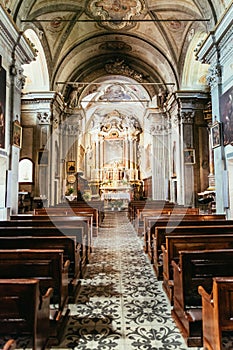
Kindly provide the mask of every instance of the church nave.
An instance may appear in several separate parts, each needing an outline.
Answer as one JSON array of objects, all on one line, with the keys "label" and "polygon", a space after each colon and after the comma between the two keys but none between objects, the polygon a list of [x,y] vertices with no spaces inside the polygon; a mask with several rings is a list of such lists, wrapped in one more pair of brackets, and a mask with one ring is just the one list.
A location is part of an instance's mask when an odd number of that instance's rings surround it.
[{"label": "church nave", "polygon": [[[171,317],[169,304],[161,285],[157,280],[147,257],[143,251],[142,242],[136,235],[124,212],[107,212],[98,236],[95,240],[91,261],[87,268],[85,276],[82,280],[80,291],[75,304],[70,305],[71,313],[64,339],[58,347],[51,347],[51,350],[60,349],[80,349],[87,350],[96,349],[135,350],[184,350],[188,349]],[[200,348],[191,348],[195,350]]]}]

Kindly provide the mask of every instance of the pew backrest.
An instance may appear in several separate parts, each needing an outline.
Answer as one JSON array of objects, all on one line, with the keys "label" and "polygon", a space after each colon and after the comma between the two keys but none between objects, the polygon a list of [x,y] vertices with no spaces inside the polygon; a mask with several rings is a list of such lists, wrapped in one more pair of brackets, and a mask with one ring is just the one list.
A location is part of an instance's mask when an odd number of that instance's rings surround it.
[{"label": "pew backrest", "polygon": [[39,285],[39,280],[35,279],[0,279],[0,333],[14,335],[18,336],[27,335],[32,337],[32,346],[33,350],[43,350],[49,338],[49,324],[50,304],[50,300],[53,290],[49,289],[44,296],[40,296]]},{"label": "pew backrest", "polygon": [[55,250],[17,249],[10,250],[6,249],[4,250],[0,249],[0,279],[19,278],[37,278],[40,282],[40,291],[43,296],[49,288],[53,288],[53,295],[51,301],[54,304],[58,304],[60,310],[63,310],[68,301],[68,271],[70,263],[68,259],[64,264],[63,255],[63,250]]}]

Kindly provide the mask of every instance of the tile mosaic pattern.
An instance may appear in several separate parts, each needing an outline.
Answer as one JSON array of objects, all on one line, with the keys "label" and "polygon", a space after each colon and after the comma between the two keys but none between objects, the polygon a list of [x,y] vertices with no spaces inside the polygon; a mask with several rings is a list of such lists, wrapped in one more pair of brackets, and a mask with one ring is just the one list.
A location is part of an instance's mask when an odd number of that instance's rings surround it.
[{"label": "tile mosaic pattern", "polygon": [[[204,348],[188,348],[171,317],[171,311],[160,282],[157,281],[149,261],[143,251],[141,239],[135,233],[124,212],[108,212],[98,235],[94,240],[93,254],[85,275],[81,282],[81,287],[75,303],[70,305],[70,318],[62,341],[59,346],[52,346],[49,350],[63,350],[67,349],[74,350],[156,350],[184,350],[191,349],[196,350]],[[27,338],[21,339],[20,348],[25,350],[29,348],[29,342]],[[224,349],[233,349],[233,341],[224,339]]]}]

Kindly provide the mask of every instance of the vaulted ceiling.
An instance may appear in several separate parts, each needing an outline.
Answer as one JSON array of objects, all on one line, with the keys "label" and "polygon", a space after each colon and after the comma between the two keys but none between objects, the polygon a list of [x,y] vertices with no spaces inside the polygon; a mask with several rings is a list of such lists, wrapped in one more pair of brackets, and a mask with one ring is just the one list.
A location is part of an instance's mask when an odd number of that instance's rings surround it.
[{"label": "vaulted ceiling", "polygon": [[[191,88],[196,84],[202,86],[204,82],[202,72],[195,60],[194,49],[206,35],[216,24],[231,1],[226,0],[97,0],[5,0],[4,4],[21,31],[32,29],[37,33],[45,53],[51,89],[56,89],[60,82],[61,91],[65,94],[67,86],[63,82],[92,82],[112,76],[120,75],[141,83],[145,83],[146,90],[152,96],[157,92],[161,83],[165,84],[166,90],[186,88]],[[195,75],[196,83],[192,77],[189,87],[190,75]]]}]

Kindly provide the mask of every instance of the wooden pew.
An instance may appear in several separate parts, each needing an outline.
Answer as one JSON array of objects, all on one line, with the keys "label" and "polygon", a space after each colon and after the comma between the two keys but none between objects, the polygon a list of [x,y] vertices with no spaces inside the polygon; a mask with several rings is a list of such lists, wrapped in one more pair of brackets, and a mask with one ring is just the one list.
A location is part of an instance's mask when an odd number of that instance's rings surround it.
[{"label": "wooden pew", "polygon": [[138,201],[131,201],[129,204],[130,217],[130,221],[133,223],[136,218],[137,214],[137,209],[141,209],[142,210],[147,208],[148,209],[152,209],[156,210],[156,209],[160,210],[163,208],[173,208],[175,205],[175,203],[163,200],[150,200],[152,201],[144,200],[140,200]]},{"label": "wooden pew", "polygon": [[50,302],[53,306],[50,311],[50,338],[59,343],[68,320],[69,311],[68,306],[68,301],[69,297],[68,290],[68,271],[70,263],[68,259],[64,264],[63,255],[63,250],[54,250],[16,249],[10,250],[6,249],[4,250],[0,250],[0,279],[37,278],[40,282],[40,293],[43,295],[49,288],[53,288],[53,295],[51,298]]},{"label": "wooden pew", "polygon": [[68,259],[70,262],[68,275],[69,279],[69,294],[71,298],[74,298],[76,294],[79,287],[80,256],[79,249],[77,245],[75,236],[30,236],[20,236],[18,230],[16,230],[15,235],[9,236],[0,236],[0,246],[2,250],[11,249],[19,249],[52,250],[63,250],[64,263]]},{"label": "wooden pew", "polygon": [[[226,216],[221,214],[213,215],[205,215],[199,214],[201,215],[189,214],[181,215],[177,214],[173,214],[169,216],[156,217],[150,216],[144,216],[144,248],[145,252],[148,252],[153,244],[153,236],[155,232],[156,227],[161,226],[169,226],[169,230],[171,230],[171,227],[183,226],[186,221],[192,222],[193,227],[198,220],[198,226],[200,221],[202,222],[206,222],[206,221],[210,222],[214,221],[217,225],[219,221],[224,221],[224,225],[226,220]],[[151,254],[154,252],[151,250]]]},{"label": "wooden pew", "polygon": [[[210,226],[225,225],[227,220],[221,218],[221,215],[219,220],[217,220],[216,217],[213,218],[214,215],[210,215],[203,217],[203,215],[187,215],[183,216],[177,215],[172,215],[169,219],[168,215],[167,217],[157,218],[156,222],[154,217],[150,220],[148,222],[150,225],[152,220],[153,224],[151,227],[147,227],[144,237],[144,250],[148,255],[153,264],[154,248],[154,244],[160,248],[161,244],[160,240],[156,245],[157,234],[157,228],[163,227],[163,231],[167,231],[170,232],[175,229],[182,226]],[[233,221],[230,221],[229,224],[233,223]],[[207,223],[208,220],[209,225]]]},{"label": "wooden pew", "polygon": [[63,207],[52,207],[46,208],[34,209],[34,215],[37,216],[66,216],[88,216],[92,217],[92,231],[93,229],[92,235],[97,237],[99,225],[98,222],[98,210],[94,208],[90,208],[74,207],[65,206]]},{"label": "wooden pew", "polygon": [[233,276],[233,249],[223,249],[219,250],[215,250],[195,251],[179,251],[179,262],[172,261],[172,263],[174,274],[174,305],[172,311],[172,315],[184,338],[188,346],[193,346],[198,347],[202,346],[202,302],[200,294],[198,292],[198,286],[202,285],[210,293],[212,289],[212,278],[218,276]]},{"label": "wooden pew", "polygon": [[49,326],[50,304],[50,299],[53,291],[52,288],[48,289],[45,295],[41,296],[39,288],[39,280],[35,279],[0,279],[0,334],[3,336],[21,336],[23,335],[32,337],[32,350],[44,350],[49,338]]},{"label": "wooden pew", "polygon": [[36,278],[40,280],[40,291],[43,295],[48,288],[53,288],[53,295],[51,299],[51,304],[58,304],[58,311],[64,310],[68,305],[68,269],[70,263],[68,259],[64,264],[63,254],[63,250],[55,250],[16,249],[10,250],[6,249],[4,250],[0,249],[0,279],[19,278]]},{"label": "wooden pew", "polygon": [[166,242],[165,246],[162,246],[163,258],[163,282],[162,286],[169,299],[172,305],[173,301],[174,284],[173,277],[173,272],[171,262],[179,257],[179,251],[207,250],[225,249],[229,249],[233,248],[233,231],[227,232],[223,228],[223,232],[221,235],[220,231],[214,234],[210,233],[202,234],[174,235],[170,235],[166,236]]},{"label": "wooden pew", "polygon": [[[9,222],[15,221],[18,225],[19,221],[24,221],[26,226],[39,226],[37,227],[46,226],[54,226],[60,228],[65,226],[72,227],[77,227],[78,230],[81,225],[83,229],[81,236],[77,237],[77,241],[81,243],[82,267],[81,271],[83,276],[86,266],[89,261],[92,250],[92,227],[93,223],[92,216],[82,215],[84,216],[73,216],[75,215],[67,216],[59,216],[37,215],[39,216],[31,215],[27,215],[20,214],[16,215],[12,215],[10,221],[4,221],[0,222],[0,225],[5,226],[3,222],[7,222],[7,225],[15,225]],[[31,225],[25,222],[28,221],[33,224]],[[36,220],[39,223],[32,223]],[[83,239],[80,238],[82,235]],[[75,235],[75,231],[73,234]]]},{"label": "wooden pew", "polygon": [[[201,214],[178,214],[164,215],[160,217],[159,217],[155,215],[147,215],[146,212],[143,216],[144,227],[143,229],[144,235],[148,235],[149,236],[153,235],[154,231],[157,226],[158,219],[163,219],[163,217],[165,222],[167,223],[163,226],[175,226],[185,220],[194,221],[225,221],[226,219],[226,215],[224,214],[207,214],[209,215]],[[175,224],[172,223],[175,222]]]},{"label": "wooden pew", "polygon": [[61,236],[68,235],[75,236],[78,246],[80,246],[80,267],[79,276],[77,275],[76,277],[82,278],[85,272],[86,266],[89,261],[90,257],[90,247],[89,249],[90,240],[89,235],[90,233],[85,223],[74,220],[65,222],[58,220],[54,221],[46,220],[11,220],[9,221],[0,221],[0,236],[13,236],[17,235],[38,236]]},{"label": "wooden pew", "polygon": [[198,291],[202,298],[202,319],[203,341],[203,345],[206,350],[223,350],[222,339],[222,333],[225,332],[233,331],[233,277],[214,277],[212,290],[209,294],[202,285],[198,287]]},{"label": "wooden pew", "polygon": [[194,222],[192,221],[184,221],[176,226],[178,227],[170,226],[157,226],[154,234],[152,237],[153,241],[148,247],[148,254],[151,262],[155,271],[157,277],[160,281],[163,277],[162,251],[161,245],[165,245],[167,235],[180,235],[207,234],[222,233],[220,234],[229,233],[233,233],[233,221],[218,221],[220,222],[210,221],[203,222],[199,221]]},{"label": "wooden pew", "polygon": [[143,208],[145,209],[138,208],[137,211],[135,222],[135,228],[136,232],[140,235],[145,233],[145,227],[144,218],[147,216],[154,216],[156,220],[159,216],[174,217],[172,216],[180,215],[180,217],[185,216],[199,215],[199,209],[197,208],[183,207],[173,207],[165,206],[167,207],[157,209]]}]

